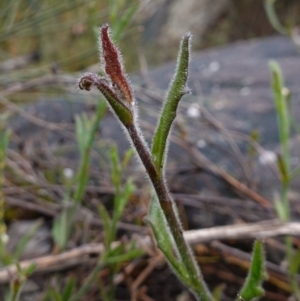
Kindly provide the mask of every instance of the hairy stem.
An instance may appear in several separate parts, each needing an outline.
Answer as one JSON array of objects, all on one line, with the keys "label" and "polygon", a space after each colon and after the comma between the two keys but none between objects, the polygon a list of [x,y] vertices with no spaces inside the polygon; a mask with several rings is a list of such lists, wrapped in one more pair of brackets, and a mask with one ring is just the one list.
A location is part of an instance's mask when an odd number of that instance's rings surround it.
[{"label": "hairy stem", "polygon": [[183,236],[183,231],[178,217],[175,210],[172,199],[169,193],[162,175],[158,173],[153,163],[151,155],[134,123],[126,126],[131,139],[138,154],[149,176],[167,221],[171,232],[174,238],[176,246],[177,246],[179,255],[187,268],[190,277],[197,295],[202,300],[213,300],[200,274],[200,272],[194,259],[190,249]]}]

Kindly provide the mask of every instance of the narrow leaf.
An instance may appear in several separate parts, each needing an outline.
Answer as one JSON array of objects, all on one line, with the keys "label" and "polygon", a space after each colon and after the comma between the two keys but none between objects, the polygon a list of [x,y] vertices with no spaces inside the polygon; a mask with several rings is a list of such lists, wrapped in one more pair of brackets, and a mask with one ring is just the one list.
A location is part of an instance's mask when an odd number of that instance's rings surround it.
[{"label": "narrow leaf", "polygon": [[155,134],[153,139],[152,148],[152,154],[155,165],[158,171],[161,171],[164,165],[164,161],[166,154],[167,140],[174,120],[176,116],[176,113],[179,101],[181,100],[182,96],[188,93],[189,91],[187,88],[186,84],[188,76],[188,69],[190,53],[190,46],[191,36],[188,32],[183,38],[181,42],[180,48],[175,75],[171,83],[163,109],[160,116]]},{"label": "narrow leaf", "polygon": [[159,249],[163,252],[167,259],[171,267],[182,281],[186,284],[190,285],[190,281],[189,276],[181,261],[177,258],[179,257],[174,255],[174,250],[178,255],[178,251],[175,246],[173,237],[169,229],[169,227],[161,209],[159,202],[156,197],[153,197],[150,206],[148,217],[149,222],[155,237]]},{"label": "narrow leaf", "polygon": [[113,143],[110,148],[110,156],[112,168],[111,176],[114,186],[118,193],[118,191],[120,186],[121,178],[122,175],[121,174],[119,158],[118,151],[115,145]]},{"label": "narrow leaf", "polygon": [[131,147],[130,149],[128,149],[123,158],[121,165],[122,173],[123,173],[125,169],[128,165],[130,160],[132,157],[134,153],[134,151]]},{"label": "narrow leaf", "polygon": [[253,250],[251,266],[248,273],[246,280],[239,294],[243,300],[248,301],[261,296],[264,294],[264,290],[261,285],[262,285],[263,281],[267,279],[267,275],[265,269],[264,249],[263,242],[259,240],[257,240],[254,245],[254,249]]},{"label": "narrow leaf", "polygon": [[61,296],[57,290],[53,289],[51,289],[51,293],[52,299],[54,301],[63,301],[62,297]]},{"label": "narrow leaf", "polygon": [[118,196],[115,201],[114,216],[113,218],[114,222],[118,222],[130,198],[135,189],[135,186],[130,182],[132,181],[128,181],[121,195]]},{"label": "narrow leaf", "polygon": [[64,301],[68,301],[70,298],[75,287],[76,282],[74,278],[72,277],[70,277],[68,278],[63,291],[62,296],[62,300]]},{"label": "narrow leaf", "polygon": [[140,249],[134,249],[136,250],[131,250],[125,253],[126,254],[121,254],[113,256],[110,256],[105,260],[106,264],[115,264],[122,263],[126,261],[130,261],[137,258],[138,257],[142,257],[140,256],[144,255],[144,251]]},{"label": "narrow leaf", "polygon": [[287,90],[284,86],[284,82],[283,79],[282,72],[279,65],[275,61],[271,61],[269,65],[271,70],[272,80],[272,87],[274,98],[277,116],[279,132],[280,139],[280,143],[282,148],[282,157],[286,172],[289,174],[290,170],[290,163],[289,142],[290,134],[291,120],[288,107],[288,100],[287,102],[288,96]]},{"label": "narrow leaf", "polygon": [[100,215],[103,222],[104,232],[105,240],[105,244],[106,248],[108,248],[110,243],[111,243],[110,240],[111,234],[110,236],[111,228],[111,220],[107,211],[105,207],[101,204],[100,203],[98,207],[99,215]]},{"label": "narrow leaf", "polygon": [[26,277],[28,277],[36,270],[37,266],[37,265],[36,263],[32,263],[25,271],[25,273],[24,273]]},{"label": "narrow leaf", "polygon": [[285,166],[284,161],[281,155],[279,153],[277,156],[277,165],[280,173],[281,179],[283,183],[288,183],[289,179],[289,177],[288,173],[286,169],[286,164]]},{"label": "narrow leaf", "polygon": [[266,13],[269,20],[269,21],[273,27],[275,29],[280,33],[284,35],[288,35],[288,31],[287,30],[280,22],[277,16],[277,14],[275,10],[275,6],[274,5],[276,0],[265,0],[264,3]]},{"label": "narrow leaf", "polygon": [[113,35],[115,40],[117,41],[119,40],[121,35],[125,28],[129,23],[131,21],[134,14],[138,8],[139,4],[137,1],[136,3],[132,3],[130,7],[126,10],[124,14],[122,14],[121,18],[118,22],[114,23],[116,24],[115,28],[113,28]]}]

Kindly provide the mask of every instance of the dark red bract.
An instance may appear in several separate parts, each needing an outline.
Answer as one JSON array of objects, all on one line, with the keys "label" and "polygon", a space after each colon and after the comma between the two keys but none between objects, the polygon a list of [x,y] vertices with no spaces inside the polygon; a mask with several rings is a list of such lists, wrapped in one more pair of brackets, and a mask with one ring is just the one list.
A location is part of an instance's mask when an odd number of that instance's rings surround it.
[{"label": "dark red bract", "polygon": [[113,88],[117,90],[117,94],[121,94],[124,101],[130,104],[133,98],[132,96],[132,92],[130,87],[129,82],[124,72],[121,60],[121,56],[118,50],[112,41],[109,33],[109,29],[108,25],[101,26],[100,33],[101,43],[103,59],[103,62],[106,74],[110,77],[113,85]]}]

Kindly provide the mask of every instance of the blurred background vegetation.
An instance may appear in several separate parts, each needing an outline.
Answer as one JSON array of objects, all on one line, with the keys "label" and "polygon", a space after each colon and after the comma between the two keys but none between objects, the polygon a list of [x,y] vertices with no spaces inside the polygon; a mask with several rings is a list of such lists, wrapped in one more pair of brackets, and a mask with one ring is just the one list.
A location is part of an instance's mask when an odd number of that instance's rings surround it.
[{"label": "blurred background vegetation", "polygon": [[[46,72],[62,70],[69,72],[78,71],[98,62],[98,58],[95,29],[105,22],[119,22],[128,11],[128,6],[136,5],[133,17],[121,37],[118,37],[118,42],[126,61],[126,66],[129,71],[140,70],[143,60],[150,66],[160,64],[175,57],[177,47],[168,36],[160,37],[166,24],[173,19],[182,20],[186,19],[186,23],[191,23],[190,29],[194,36],[194,44],[193,49],[197,50],[226,44],[234,41],[266,36],[276,34],[268,21],[261,0],[228,0],[212,17],[208,15],[203,28],[207,27],[205,31],[196,24],[202,24],[197,21],[197,13],[201,18],[201,12],[193,11],[194,16],[184,15],[176,15],[172,7],[176,1],[163,0],[147,1],[134,0],[127,2],[122,0],[116,1],[76,0],[71,1],[49,0],[2,0],[0,6],[0,63],[0,70],[1,74],[0,84],[17,76],[17,72],[10,74],[10,79],[6,78],[3,66],[3,62],[26,55],[30,68],[25,74],[22,70],[22,78],[30,76],[38,76]],[[276,1],[275,5],[280,19],[286,26],[294,26],[299,23],[300,13],[300,2],[295,0]],[[118,2],[117,11],[112,11],[111,5]],[[162,38],[165,43],[159,43]]]},{"label": "blurred background vegetation", "polygon": [[[106,22],[110,24],[116,40],[125,59],[125,65],[128,72],[136,72],[154,67],[175,59],[178,47],[178,41],[184,32],[191,31],[193,35],[193,52],[238,41],[270,36],[279,34],[270,24],[264,9],[264,0],[191,0],[187,1],[177,0],[64,0],[0,0],[0,108],[3,112],[4,107],[18,113],[15,103],[26,103],[63,93],[67,95],[74,94],[79,98],[75,85],[75,78],[84,70],[99,71],[99,65],[97,41],[97,28]],[[300,0],[274,0],[276,12],[280,22],[286,27],[295,29],[300,23]],[[89,126],[92,139],[94,134],[93,125],[88,123],[89,118],[77,119],[77,125],[86,122]],[[85,139],[87,131],[85,127],[81,134]],[[1,115],[0,128],[5,125]],[[15,217],[17,214],[6,211],[6,218],[8,213]],[[91,145],[85,145],[88,150]],[[55,184],[57,179],[53,176]],[[67,212],[62,210],[62,215]]]}]

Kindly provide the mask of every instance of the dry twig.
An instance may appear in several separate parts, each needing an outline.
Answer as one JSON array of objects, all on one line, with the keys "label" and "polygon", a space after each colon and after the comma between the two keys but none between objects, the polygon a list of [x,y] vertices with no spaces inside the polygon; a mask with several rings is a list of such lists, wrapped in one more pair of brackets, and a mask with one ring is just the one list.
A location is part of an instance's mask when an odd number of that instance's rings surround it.
[{"label": "dry twig", "polygon": [[[283,235],[300,235],[300,223],[294,222],[288,223],[284,223],[277,220],[273,220],[252,224],[232,225],[228,226],[211,228],[198,230],[186,231],[184,235],[189,244],[208,242],[219,239],[233,239],[256,238],[265,238]],[[35,273],[43,273],[57,271],[86,263],[90,260],[91,255],[100,255],[104,248],[103,244],[86,244],[86,245],[70,250],[60,254],[55,254],[20,262],[21,269],[25,269],[34,263],[36,267]],[[17,267],[14,265],[10,265],[0,270],[0,283],[7,283],[14,277],[17,275]],[[148,236],[139,238],[145,244],[151,244],[153,240]],[[115,246],[119,245],[119,242],[115,242]]]}]

